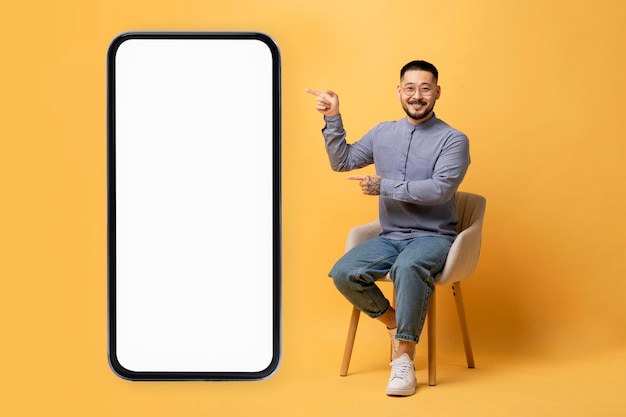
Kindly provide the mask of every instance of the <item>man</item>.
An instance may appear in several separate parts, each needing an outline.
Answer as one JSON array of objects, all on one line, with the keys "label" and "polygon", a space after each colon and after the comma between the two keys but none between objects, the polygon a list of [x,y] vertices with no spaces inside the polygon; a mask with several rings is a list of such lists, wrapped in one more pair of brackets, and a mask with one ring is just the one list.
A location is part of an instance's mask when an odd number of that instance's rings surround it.
[{"label": "man", "polygon": [[[411,61],[401,69],[397,95],[407,116],[397,121],[380,123],[354,144],[348,144],[340,113],[338,95],[331,91],[305,90],[317,97],[317,109],[324,117],[326,124],[322,131],[332,170],[347,171],[374,164],[377,174],[347,177],[358,181],[363,193],[367,195],[379,196],[379,215],[382,231],[378,237],[365,242],[345,254],[334,266],[329,274],[338,289],[352,304],[371,317],[377,319],[387,327],[392,343],[393,350],[392,370],[386,391],[387,395],[401,396],[414,395],[417,385],[413,362],[415,347],[423,328],[430,296],[434,287],[433,277],[442,269],[451,245],[456,236],[457,212],[454,195],[470,164],[468,137],[436,117],[434,107],[441,94],[441,88],[438,84],[438,70],[426,61]],[[393,282],[396,300],[395,310],[374,282],[389,273]]]}]

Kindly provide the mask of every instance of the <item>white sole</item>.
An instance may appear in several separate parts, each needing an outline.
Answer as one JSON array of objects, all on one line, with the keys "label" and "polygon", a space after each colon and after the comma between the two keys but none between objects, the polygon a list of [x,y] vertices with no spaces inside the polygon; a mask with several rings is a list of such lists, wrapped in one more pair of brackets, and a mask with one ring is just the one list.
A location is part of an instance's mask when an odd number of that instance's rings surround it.
[{"label": "white sole", "polygon": [[409,396],[414,395],[416,391],[416,387],[411,387],[413,388],[401,389],[388,389],[386,390],[386,394],[390,396]]}]

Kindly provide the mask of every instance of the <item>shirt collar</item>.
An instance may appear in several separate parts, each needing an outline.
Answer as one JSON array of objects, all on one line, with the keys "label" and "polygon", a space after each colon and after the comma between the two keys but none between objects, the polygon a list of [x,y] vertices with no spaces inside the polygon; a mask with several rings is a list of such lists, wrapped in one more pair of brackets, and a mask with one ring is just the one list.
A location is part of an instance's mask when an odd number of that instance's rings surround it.
[{"label": "shirt collar", "polygon": [[433,115],[428,121],[415,125],[410,123],[407,118],[406,116],[403,118],[405,125],[408,129],[412,130],[417,129],[423,129],[427,128],[431,126],[436,122],[437,118],[436,114],[434,112]]}]

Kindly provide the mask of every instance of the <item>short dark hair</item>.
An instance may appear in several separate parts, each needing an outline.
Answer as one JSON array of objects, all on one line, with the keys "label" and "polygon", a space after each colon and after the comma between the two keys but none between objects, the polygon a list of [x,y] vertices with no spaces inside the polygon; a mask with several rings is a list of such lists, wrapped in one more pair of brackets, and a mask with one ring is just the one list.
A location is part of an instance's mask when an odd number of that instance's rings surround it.
[{"label": "short dark hair", "polygon": [[400,79],[401,81],[406,71],[413,70],[418,70],[430,72],[433,76],[436,83],[438,80],[438,71],[434,65],[428,62],[421,60],[415,60],[410,62],[403,66],[400,72]]}]

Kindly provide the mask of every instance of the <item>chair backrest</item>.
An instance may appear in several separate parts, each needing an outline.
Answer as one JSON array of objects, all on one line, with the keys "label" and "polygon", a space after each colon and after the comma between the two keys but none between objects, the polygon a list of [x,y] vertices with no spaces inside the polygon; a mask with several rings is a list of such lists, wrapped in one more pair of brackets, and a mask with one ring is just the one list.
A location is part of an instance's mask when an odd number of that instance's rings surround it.
[{"label": "chair backrest", "polygon": [[443,270],[435,278],[435,282],[440,285],[462,281],[469,278],[473,273],[478,263],[482,238],[482,228],[486,205],[486,200],[483,196],[466,192],[458,191],[456,194],[456,199],[459,221],[457,225],[457,230],[459,234],[455,240],[450,250]]}]

